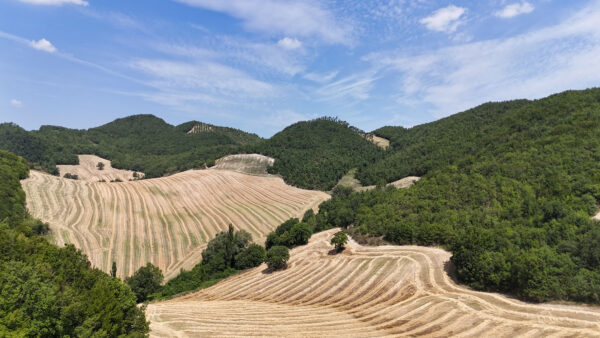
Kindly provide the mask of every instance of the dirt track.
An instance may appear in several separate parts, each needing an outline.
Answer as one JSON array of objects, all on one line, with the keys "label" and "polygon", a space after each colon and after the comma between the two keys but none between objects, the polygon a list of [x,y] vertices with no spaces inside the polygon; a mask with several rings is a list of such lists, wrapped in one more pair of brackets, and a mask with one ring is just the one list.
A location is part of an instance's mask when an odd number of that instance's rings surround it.
[{"label": "dirt track", "polygon": [[292,250],[288,269],[268,274],[264,272],[264,265],[228,279],[214,286],[186,296],[149,305],[147,312],[153,336],[311,336],[318,337],[363,336],[502,337],[545,337],[600,336],[600,307],[552,305],[534,305],[514,300],[498,294],[475,292],[454,284],[444,269],[449,266],[450,253],[440,249],[412,246],[364,247],[352,242],[343,254],[327,255],[332,248],[328,242],[335,230],[313,235],[309,244]]},{"label": "dirt track", "polygon": [[192,170],[167,177],[130,182],[112,183],[65,179],[32,170],[29,178],[21,182],[27,194],[27,205],[32,215],[50,224],[54,241],[60,246],[70,242],[85,252],[94,266],[108,272],[113,261],[117,262],[118,276],[128,276],[147,262],[151,262],[162,269],[166,279],[174,277],[182,268],[189,269],[201,260],[201,253],[207,242],[231,223],[238,229],[244,229],[251,233],[255,241],[262,243],[266,235],[284,221],[292,217],[301,217],[305,210],[316,207],[330,196],[322,192],[298,189],[285,184],[281,178],[252,176],[230,171],[210,169],[206,170]]}]

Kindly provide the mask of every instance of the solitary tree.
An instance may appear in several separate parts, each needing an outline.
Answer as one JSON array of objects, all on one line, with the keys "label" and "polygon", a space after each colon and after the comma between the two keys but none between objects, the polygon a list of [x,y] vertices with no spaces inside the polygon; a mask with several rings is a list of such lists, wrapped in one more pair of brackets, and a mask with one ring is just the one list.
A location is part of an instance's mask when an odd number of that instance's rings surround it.
[{"label": "solitary tree", "polygon": [[115,278],[117,273],[117,266],[115,261],[112,262],[111,275],[114,279]]},{"label": "solitary tree", "polygon": [[337,252],[341,252],[345,249],[345,245],[348,241],[348,238],[345,232],[341,231],[340,231],[335,234],[331,240],[331,244],[333,244],[334,245]]},{"label": "solitary tree", "polygon": [[268,268],[272,270],[276,270],[283,269],[287,267],[287,262],[290,257],[288,248],[284,246],[272,246],[267,252],[267,256],[266,261]]},{"label": "solitary tree", "polygon": [[98,162],[97,165],[98,170],[103,170],[105,165],[104,164],[103,162]]}]

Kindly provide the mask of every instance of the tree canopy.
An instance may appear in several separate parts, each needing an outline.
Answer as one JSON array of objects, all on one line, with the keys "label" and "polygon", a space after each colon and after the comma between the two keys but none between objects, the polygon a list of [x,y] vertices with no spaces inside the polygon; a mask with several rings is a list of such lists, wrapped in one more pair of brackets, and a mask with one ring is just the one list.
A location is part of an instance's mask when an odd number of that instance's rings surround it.
[{"label": "tree canopy", "polygon": [[0,336],[123,336],[142,337],[147,335],[149,328],[143,310],[136,306],[136,297],[128,286],[119,280],[91,267],[87,257],[71,245],[59,248],[49,243],[38,234],[39,221],[32,219],[25,210],[25,195],[18,180],[28,176],[27,163],[22,158],[0,150]]}]

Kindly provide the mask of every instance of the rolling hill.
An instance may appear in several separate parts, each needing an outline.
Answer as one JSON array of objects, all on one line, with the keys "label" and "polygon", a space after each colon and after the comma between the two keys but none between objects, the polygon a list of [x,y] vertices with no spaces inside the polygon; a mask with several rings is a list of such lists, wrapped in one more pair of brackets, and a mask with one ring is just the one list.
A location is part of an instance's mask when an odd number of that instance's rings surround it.
[{"label": "rolling hill", "polygon": [[471,337],[564,336],[593,337],[600,333],[600,309],[581,306],[535,305],[525,303],[496,294],[477,292],[458,286],[447,274],[450,254],[440,249],[409,246],[363,247],[351,241],[344,252],[334,255],[328,254],[333,248],[329,241],[336,228],[313,236],[308,245],[293,249],[287,270],[265,273],[265,264],[230,278],[209,288],[165,302],[151,303],[147,310],[153,336],[304,336],[326,337],[387,336]]},{"label": "rolling hill", "polygon": [[143,172],[150,178],[183,171],[194,168],[200,168],[213,165],[215,160],[225,155],[236,152],[240,146],[258,142],[260,139],[257,135],[246,133],[237,129],[201,124],[211,129],[205,132],[187,133],[201,122],[193,121],[177,126],[173,126],[152,115],[134,115],[129,117],[118,119],[102,126],[85,130],[77,130],[51,126],[42,126],[39,130],[28,132],[13,124],[7,123],[0,125],[0,148],[21,155],[31,163],[36,164],[50,173],[57,174],[56,164],[77,164],[79,154],[94,154],[112,161],[112,165],[116,168]]},{"label": "rolling hill", "polygon": [[287,183],[295,186],[326,191],[331,190],[337,183],[350,169],[364,166],[383,157],[384,151],[376,145],[361,136],[363,132],[335,118],[320,118],[311,121],[299,122],[286,128],[272,137],[248,148],[248,152],[255,152],[275,158],[275,163],[270,169],[271,173],[280,174]]},{"label": "rolling hill", "polygon": [[292,217],[301,217],[307,209],[317,207],[320,202],[329,198],[326,193],[298,189],[287,185],[278,177],[249,175],[228,170],[209,169],[187,171],[166,177],[128,182],[97,182],[105,172],[96,170],[98,177],[85,180],[75,180],[57,177],[37,171],[32,171],[29,178],[21,182],[27,194],[27,205],[31,214],[49,223],[53,240],[60,246],[70,242],[86,253],[94,266],[108,272],[114,260],[117,264],[118,276],[128,276],[147,262],[151,262],[162,269],[167,279],[174,277],[182,268],[188,270],[201,260],[201,253],[207,242],[231,223],[237,228],[247,230],[257,242],[261,243],[267,234],[284,221]]}]

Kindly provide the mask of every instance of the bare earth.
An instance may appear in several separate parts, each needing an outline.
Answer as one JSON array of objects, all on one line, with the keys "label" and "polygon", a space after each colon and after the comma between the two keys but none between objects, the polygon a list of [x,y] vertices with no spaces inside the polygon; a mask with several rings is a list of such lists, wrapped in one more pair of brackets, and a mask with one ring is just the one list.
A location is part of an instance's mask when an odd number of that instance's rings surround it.
[{"label": "bare earth", "polygon": [[262,244],[267,234],[284,221],[292,217],[301,217],[307,209],[316,207],[331,196],[323,192],[300,189],[286,185],[281,178],[270,176],[252,176],[225,170],[192,170],[167,177],[137,181],[117,183],[65,179],[32,170],[29,178],[21,182],[27,195],[27,206],[32,215],[50,224],[52,238],[57,245],[72,243],[86,254],[94,266],[108,272],[114,260],[117,264],[117,270],[120,277],[128,276],[147,262],[151,262],[162,269],[166,279],[172,278],[182,269],[190,269],[201,260],[201,253],[207,242],[231,223],[238,229],[244,229],[251,233],[255,241]]},{"label": "bare earth", "polygon": [[[66,173],[74,174],[78,175],[78,180],[81,180],[91,182],[96,182],[102,180],[109,181],[119,179],[122,181],[128,181],[135,178],[133,177],[134,171],[117,169],[113,168],[110,161],[94,155],[79,155],[79,165],[57,165],[61,178]],[[97,165],[100,162],[104,163],[104,170],[98,170]],[[138,172],[139,178],[143,177],[143,173]]]},{"label": "bare earth", "polygon": [[273,158],[258,154],[236,154],[226,156],[217,160],[212,168],[217,169],[222,169],[256,175],[267,175],[267,169],[273,165],[275,160]]},{"label": "bare earth", "polygon": [[390,143],[390,140],[374,135],[372,137],[372,142],[384,149],[386,149],[389,147]]},{"label": "bare earth", "polygon": [[390,145],[390,141],[389,140],[382,137],[377,136],[374,134],[368,133],[366,134],[360,133],[361,136],[383,149],[387,149]]},{"label": "bare earth", "polygon": [[395,246],[365,247],[351,241],[343,254],[328,255],[332,247],[328,242],[337,229],[313,235],[309,244],[292,250],[288,269],[266,274],[264,265],[229,278],[209,288],[168,301],[149,304],[147,311],[153,336],[166,337],[209,336],[298,336],[331,337],[352,336],[356,337],[393,336],[472,337],[600,337],[600,307],[554,305],[534,305],[511,299],[499,294],[476,292],[455,284],[445,271],[449,266],[450,253],[440,249],[414,246]]}]

